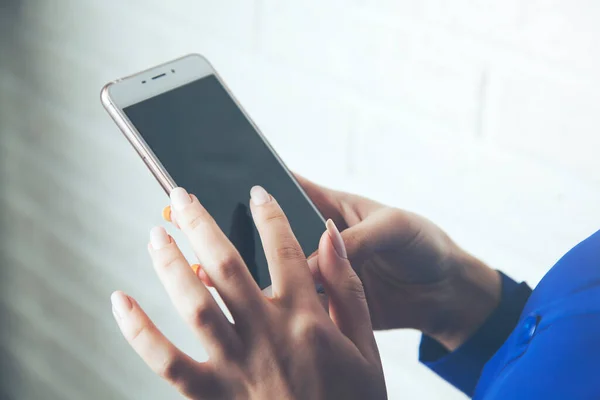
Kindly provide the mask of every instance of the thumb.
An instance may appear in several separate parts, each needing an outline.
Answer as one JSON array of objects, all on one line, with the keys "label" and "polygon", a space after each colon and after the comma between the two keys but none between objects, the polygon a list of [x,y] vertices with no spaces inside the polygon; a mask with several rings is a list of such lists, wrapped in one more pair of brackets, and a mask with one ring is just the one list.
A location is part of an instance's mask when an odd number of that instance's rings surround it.
[{"label": "thumb", "polygon": [[321,237],[318,254],[318,273],[325,290],[329,297],[329,309],[330,317],[344,335],[352,341],[365,358],[371,362],[379,362],[379,356],[373,333],[369,311],[362,283],[350,264],[341,234],[332,220],[327,220],[327,229]]}]

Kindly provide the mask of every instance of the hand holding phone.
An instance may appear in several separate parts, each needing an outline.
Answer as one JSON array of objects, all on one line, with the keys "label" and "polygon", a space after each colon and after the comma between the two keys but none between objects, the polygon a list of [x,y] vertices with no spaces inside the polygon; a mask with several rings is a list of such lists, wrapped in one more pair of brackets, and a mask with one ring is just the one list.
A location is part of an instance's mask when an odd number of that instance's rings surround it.
[{"label": "hand holding phone", "polygon": [[177,213],[179,224],[236,323],[229,322],[205,286],[194,274],[177,245],[162,227],[153,228],[148,248],[157,274],[165,287],[176,309],[200,339],[209,356],[208,362],[199,363],[174,346],[156,327],[134,299],[121,292],[112,295],[113,311],[123,335],[148,366],[190,399],[346,399],[386,399],[386,391],[382,368],[361,283],[345,255],[346,251],[340,233],[330,220],[320,239],[318,250],[318,267],[330,300],[331,318],[320,304],[304,254],[276,198],[262,188],[257,187],[252,190],[250,204],[252,218],[257,227],[273,280],[273,298],[269,299],[260,292],[241,256],[200,202],[180,187],[171,192],[172,207]]}]

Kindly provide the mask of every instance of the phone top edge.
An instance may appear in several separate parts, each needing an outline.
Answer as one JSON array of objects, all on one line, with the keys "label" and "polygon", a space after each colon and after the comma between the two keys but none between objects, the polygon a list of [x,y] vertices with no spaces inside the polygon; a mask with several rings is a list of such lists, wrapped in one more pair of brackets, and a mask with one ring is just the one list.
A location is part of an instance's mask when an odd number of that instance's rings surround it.
[{"label": "phone top edge", "polygon": [[203,56],[197,53],[193,53],[152,67],[116,80],[105,85],[104,89],[107,93],[106,97],[114,107],[124,108],[196,80],[215,73],[214,69],[208,60]]},{"label": "phone top edge", "polygon": [[194,58],[202,60],[205,64],[210,64],[206,57],[198,53],[190,53],[176,58],[153,66],[137,72],[122,77],[114,80],[110,82],[105,86],[112,84],[117,84],[124,81],[141,76],[157,69],[159,69],[186,59],[192,59]]}]

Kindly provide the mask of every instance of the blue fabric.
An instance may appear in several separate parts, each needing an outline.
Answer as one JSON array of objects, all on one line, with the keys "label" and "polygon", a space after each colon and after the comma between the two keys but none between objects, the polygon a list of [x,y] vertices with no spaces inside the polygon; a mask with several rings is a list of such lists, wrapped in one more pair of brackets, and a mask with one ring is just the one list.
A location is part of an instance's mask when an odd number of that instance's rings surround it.
[{"label": "blue fabric", "polygon": [[502,274],[502,298],[499,306],[477,332],[458,349],[450,353],[432,339],[424,336],[421,343],[420,356],[421,361],[443,378],[473,398],[489,400],[506,399],[600,399],[600,380],[598,376],[600,369],[600,230],[580,243],[559,260],[531,293],[525,284],[518,284]]}]

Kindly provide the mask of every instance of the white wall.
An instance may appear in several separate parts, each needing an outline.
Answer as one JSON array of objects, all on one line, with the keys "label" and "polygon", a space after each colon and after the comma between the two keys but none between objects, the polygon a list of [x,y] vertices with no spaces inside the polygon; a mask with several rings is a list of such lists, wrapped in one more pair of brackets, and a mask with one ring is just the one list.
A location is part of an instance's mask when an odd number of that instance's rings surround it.
[{"label": "white wall", "polygon": [[[171,389],[153,377],[122,340],[111,317],[108,295],[118,287],[137,297],[166,333],[185,349],[202,356],[193,338],[175,316],[149,265],[145,251],[148,228],[160,222],[159,212],[167,199],[99,105],[99,90],[105,82],[192,51],[205,54],[215,65],[290,167],[322,183],[353,191],[424,214],[444,227],[467,249],[516,278],[535,284],[561,254],[600,225],[599,111],[600,68],[600,3],[590,0],[453,0],[361,0],[145,1],[7,0],[0,3],[0,205],[1,231],[0,354],[3,380],[2,399],[151,399],[174,398]],[[404,331],[378,334],[391,399],[458,399],[463,397],[416,362],[417,333]]]}]

